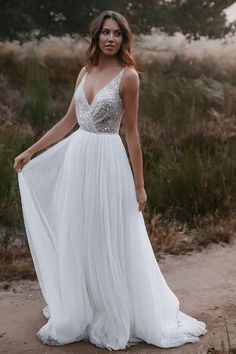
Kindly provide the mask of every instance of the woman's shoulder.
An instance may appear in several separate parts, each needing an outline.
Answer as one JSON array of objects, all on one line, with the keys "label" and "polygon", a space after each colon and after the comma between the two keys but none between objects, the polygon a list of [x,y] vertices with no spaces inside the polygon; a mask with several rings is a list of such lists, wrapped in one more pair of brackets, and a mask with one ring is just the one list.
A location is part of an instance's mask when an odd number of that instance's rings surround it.
[{"label": "woman's shoulder", "polygon": [[140,82],[138,73],[136,69],[132,66],[126,66],[124,71],[122,75],[122,78],[120,86],[121,97],[123,97],[124,92],[126,91],[133,92],[135,95],[139,89],[139,86]]},{"label": "woman's shoulder", "polygon": [[138,73],[137,69],[133,66],[126,65],[124,68],[126,70],[124,71],[130,74],[128,75],[134,75],[138,74]]},{"label": "woman's shoulder", "polygon": [[86,65],[85,67],[84,65],[79,72],[77,76],[76,83],[76,87],[77,87],[86,73],[87,69]]},{"label": "woman's shoulder", "polygon": [[131,82],[135,82],[139,81],[139,76],[138,72],[134,66],[126,66],[123,74],[123,81]]},{"label": "woman's shoulder", "polygon": [[84,65],[81,69],[78,74],[78,77],[83,77],[88,70],[86,65]]}]

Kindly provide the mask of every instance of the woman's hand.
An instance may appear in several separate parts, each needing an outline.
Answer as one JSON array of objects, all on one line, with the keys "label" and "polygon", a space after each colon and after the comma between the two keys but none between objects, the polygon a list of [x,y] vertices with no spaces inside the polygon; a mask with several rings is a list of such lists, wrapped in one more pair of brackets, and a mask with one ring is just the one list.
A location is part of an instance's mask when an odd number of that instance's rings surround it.
[{"label": "woman's hand", "polygon": [[23,152],[14,159],[14,163],[13,168],[14,168],[16,172],[20,172],[26,163],[28,163],[32,156],[32,153],[31,153],[27,150]]},{"label": "woman's hand", "polygon": [[139,187],[141,188],[136,188],[136,195],[137,201],[139,205],[139,211],[143,211],[145,207],[147,198],[147,195],[145,190],[144,187]]}]

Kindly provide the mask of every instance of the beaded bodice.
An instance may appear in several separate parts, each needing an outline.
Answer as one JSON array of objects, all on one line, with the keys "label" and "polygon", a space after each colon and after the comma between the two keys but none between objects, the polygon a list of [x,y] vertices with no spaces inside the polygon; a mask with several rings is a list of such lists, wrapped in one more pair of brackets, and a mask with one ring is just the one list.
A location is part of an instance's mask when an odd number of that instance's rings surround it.
[{"label": "beaded bodice", "polygon": [[98,91],[90,105],[85,94],[84,85],[88,72],[86,72],[76,90],[74,95],[76,114],[79,125],[82,129],[95,133],[109,133],[113,134],[119,132],[120,125],[124,109],[123,108],[123,102],[119,94],[119,90],[121,78],[125,68],[124,68],[116,75],[102,88]]}]

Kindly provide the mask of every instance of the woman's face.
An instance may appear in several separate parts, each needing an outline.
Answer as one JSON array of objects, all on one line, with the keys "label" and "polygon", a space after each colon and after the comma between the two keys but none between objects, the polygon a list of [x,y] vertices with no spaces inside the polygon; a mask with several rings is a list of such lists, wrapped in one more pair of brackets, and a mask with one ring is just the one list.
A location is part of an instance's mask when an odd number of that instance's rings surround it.
[{"label": "woman's face", "polygon": [[117,22],[113,19],[109,18],[104,21],[104,22],[101,30],[99,36],[99,47],[102,52],[107,55],[111,56],[117,54],[121,46],[122,41],[123,37],[122,38],[122,33]]}]

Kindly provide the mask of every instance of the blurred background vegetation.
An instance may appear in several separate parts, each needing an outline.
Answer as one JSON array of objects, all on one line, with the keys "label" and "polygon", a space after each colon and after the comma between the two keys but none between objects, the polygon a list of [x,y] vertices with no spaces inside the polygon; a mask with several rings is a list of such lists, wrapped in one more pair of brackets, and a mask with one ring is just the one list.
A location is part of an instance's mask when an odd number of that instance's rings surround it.
[{"label": "blurred background vegetation", "polygon": [[117,11],[123,14],[128,20],[131,25],[133,32],[137,34],[150,32],[153,27],[157,27],[169,34],[180,31],[190,38],[198,38],[202,35],[212,38],[218,38],[230,32],[234,29],[234,23],[226,23],[224,9],[230,6],[234,1],[227,0],[221,1],[189,0],[185,1],[177,0],[151,0],[147,1],[113,0],[50,0],[38,1],[28,0],[23,2],[19,2],[16,8],[14,0],[0,1],[1,8],[0,17],[0,40],[12,40],[16,39],[24,41],[26,39],[41,38],[50,34],[56,36],[60,36],[66,34],[73,35],[78,33],[82,35],[88,35],[89,25],[92,19],[102,11],[109,9]]},{"label": "blurred background vegetation", "polygon": [[[112,1],[40,1],[36,3],[30,0],[16,5],[13,1],[1,1],[0,26],[0,126],[0,280],[35,276],[24,228],[17,177],[12,167],[15,157],[40,137],[65,114],[73,94],[76,77],[85,60],[85,52],[89,39],[89,23],[101,10],[110,9],[121,12],[129,20],[134,36],[134,51],[141,82],[140,93],[139,126],[143,152],[145,181],[148,201],[144,215],[152,244],[157,255],[162,252],[181,253],[201,248],[211,242],[229,242],[235,233],[236,223],[234,215],[236,204],[236,67],[235,60],[236,42],[234,38],[235,22],[228,23],[223,10],[233,3],[232,1],[148,1]],[[124,138],[123,128],[120,135]]]}]

